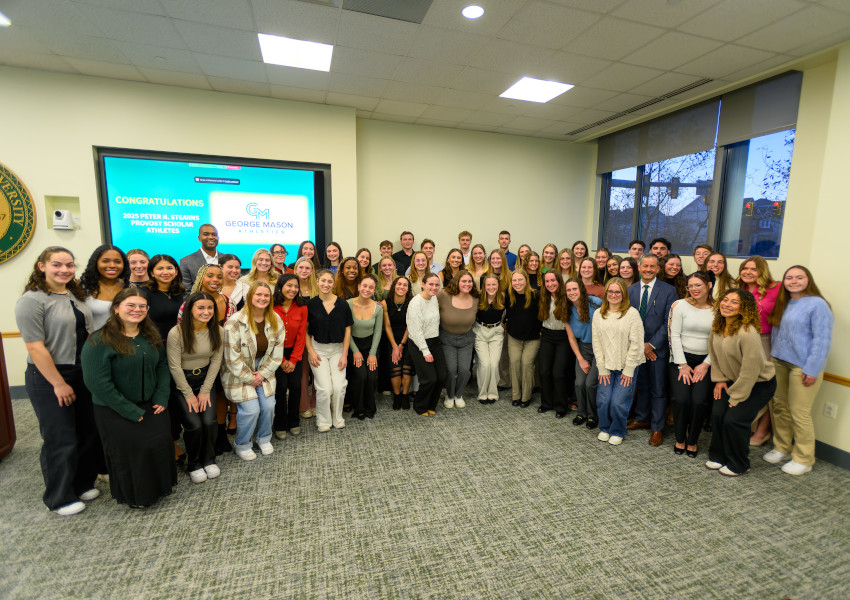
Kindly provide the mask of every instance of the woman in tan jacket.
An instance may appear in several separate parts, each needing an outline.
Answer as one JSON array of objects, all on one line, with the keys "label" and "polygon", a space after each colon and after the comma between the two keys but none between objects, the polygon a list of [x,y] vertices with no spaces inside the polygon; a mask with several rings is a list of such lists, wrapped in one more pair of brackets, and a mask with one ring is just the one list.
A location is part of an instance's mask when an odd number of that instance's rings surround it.
[{"label": "woman in tan jacket", "polygon": [[271,289],[268,283],[257,281],[252,283],[246,296],[245,306],[228,320],[224,327],[224,351],[225,369],[222,375],[222,382],[225,393],[230,401],[237,404],[237,430],[234,448],[237,455],[244,460],[254,460],[256,456],[252,449],[252,437],[256,431],[256,439],[263,455],[273,454],[274,449],[271,442],[276,386],[275,371],[281,363],[284,353],[285,329],[280,319],[273,310]]}]

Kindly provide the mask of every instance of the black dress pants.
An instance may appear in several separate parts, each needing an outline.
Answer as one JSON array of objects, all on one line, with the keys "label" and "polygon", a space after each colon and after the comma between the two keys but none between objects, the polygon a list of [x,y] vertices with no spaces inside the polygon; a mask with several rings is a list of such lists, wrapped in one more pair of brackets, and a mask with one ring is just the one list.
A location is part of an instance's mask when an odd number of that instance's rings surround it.
[{"label": "black dress pants", "polygon": [[[289,431],[293,428],[300,427],[300,416],[299,411],[302,388],[302,373],[306,351],[306,347],[301,360],[294,364],[294,370],[290,373],[285,373],[281,367],[277,369],[275,375],[276,383],[275,398],[276,402],[273,423],[273,431]],[[286,360],[290,360],[294,347],[284,349],[284,356]]]},{"label": "black dress pants", "polygon": [[409,345],[410,352],[419,381],[419,389],[415,397],[413,408],[419,415],[429,411],[435,411],[447,376],[447,368],[439,337],[426,339],[427,346],[434,359],[433,362],[427,362],[424,356],[414,342]]},{"label": "black dress pants", "polygon": [[574,380],[575,375],[573,370],[569,368],[568,360],[572,353],[566,331],[554,331],[544,327],[542,331],[538,359],[541,388],[541,409],[554,410],[558,413],[566,413],[569,409],[570,378]]},{"label": "black dress pants", "polygon": [[[696,445],[706,416],[710,412],[714,385],[710,378],[710,372],[700,381],[689,385],[678,379],[678,372],[677,365],[671,363],[671,387],[673,398],[673,405],[674,427],[676,442],[691,445]],[[706,355],[697,355],[685,353],[686,362],[692,369],[704,362]]]},{"label": "black dress pants", "polygon": [[771,380],[755,383],[749,397],[735,406],[729,407],[729,395],[723,392],[721,399],[713,401],[712,414],[712,435],[709,451],[709,460],[727,466],[730,470],[738,474],[746,472],[750,468],[749,449],[750,427],[757,414],[773,398],[777,384],[774,376]]},{"label": "black dress pants", "polygon": [[[176,414],[183,428],[183,436],[187,458],[187,471],[191,472],[205,467],[215,463],[215,443],[218,433],[218,426],[216,416],[216,401],[214,388],[210,392],[211,404],[200,412],[191,412],[186,400],[182,393],[175,388],[169,413]],[[199,374],[194,375],[184,370],[187,382],[195,395],[199,394],[207,372],[205,367]]]}]

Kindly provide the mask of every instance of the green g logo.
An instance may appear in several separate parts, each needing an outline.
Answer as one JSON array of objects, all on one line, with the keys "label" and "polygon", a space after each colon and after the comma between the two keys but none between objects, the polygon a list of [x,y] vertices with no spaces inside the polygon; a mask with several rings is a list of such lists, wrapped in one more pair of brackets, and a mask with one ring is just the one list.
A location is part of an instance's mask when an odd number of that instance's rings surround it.
[{"label": "green g logo", "polygon": [[30,240],[33,234],[35,225],[35,211],[31,197],[27,189],[13,173],[0,163],[0,264],[12,258],[22,250]]}]

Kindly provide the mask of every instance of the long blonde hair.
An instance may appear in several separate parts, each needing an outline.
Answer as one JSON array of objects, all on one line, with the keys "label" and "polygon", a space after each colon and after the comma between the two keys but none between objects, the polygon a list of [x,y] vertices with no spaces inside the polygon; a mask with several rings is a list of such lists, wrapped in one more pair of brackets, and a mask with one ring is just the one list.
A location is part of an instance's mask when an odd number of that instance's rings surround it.
[{"label": "long blonde hair", "polygon": [[272,287],[276,285],[279,275],[274,268],[274,263],[273,258],[269,250],[264,248],[260,248],[253,255],[251,263],[251,268],[248,274],[245,276],[246,280],[252,284],[258,281],[257,279],[259,272],[257,266],[258,257],[262,254],[268,255],[271,265],[267,273],[269,278],[269,283]]},{"label": "long blonde hair", "polygon": [[735,286],[742,289],[747,289],[747,284],[741,278],[741,271],[748,262],[754,262],[757,272],[756,286],[760,296],[764,296],[767,289],[775,287],[776,283],[771,274],[769,268],[767,261],[762,257],[758,255],[753,255],[744,260],[739,266],[739,273],[734,282]]},{"label": "long blonde hair", "polygon": [[[296,260],[293,266],[293,271],[297,274],[297,267],[301,262],[305,262],[311,265],[312,269],[310,276],[307,279],[309,290],[309,297],[313,298],[319,295],[319,290],[316,279],[316,273],[317,269],[314,261],[310,258],[303,256]],[[300,295],[301,281],[301,277],[298,278],[299,286],[299,293]]]},{"label": "long blonde hair", "polygon": [[[396,269],[395,262],[391,257],[383,257],[378,263],[378,268],[377,273],[375,273],[378,283],[380,289],[384,289],[387,284],[391,284],[398,276]],[[389,281],[387,281],[380,267],[384,260],[390,260],[393,264],[393,270]]]},{"label": "long blonde hair", "polygon": [[258,287],[264,287],[268,289],[270,295],[269,299],[269,303],[263,312],[264,322],[271,324],[273,332],[277,333],[282,324],[279,318],[273,309],[273,297],[274,291],[268,283],[261,281],[255,281],[250,286],[245,298],[245,303],[241,311],[246,316],[250,330],[256,335],[259,331],[257,324],[253,317],[253,306],[252,301]]},{"label": "long blonde hair", "polygon": [[[421,280],[424,284],[424,282],[430,272],[431,261],[423,250],[419,251],[415,251],[411,256],[410,269],[410,273],[408,277],[411,283],[413,283]],[[421,278],[415,266],[415,259],[418,254],[420,254],[426,258],[426,267],[424,273]]]},{"label": "long blonde hair", "polygon": [[599,308],[600,314],[603,319],[606,318],[608,313],[611,308],[608,299],[607,292],[612,285],[615,285],[619,287],[621,291],[621,297],[622,299],[618,311],[619,315],[618,318],[622,318],[631,307],[625,282],[621,277],[612,277],[605,285],[605,290],[603,296],[603,301],[601,307]]},{"label": "long blonde hair", "polygon": [[[488,256],[488,265],[486,274],[488,275],[493,274],[498,276],[500,281],[500,288],[504,291],[510,289],[510,278],[512,273],[508,266],[506,256],[501,247],[490,252]],[[499,254],[502,261],[502,265],[500,273],[496,274],[489,260],[493,254]]]}]

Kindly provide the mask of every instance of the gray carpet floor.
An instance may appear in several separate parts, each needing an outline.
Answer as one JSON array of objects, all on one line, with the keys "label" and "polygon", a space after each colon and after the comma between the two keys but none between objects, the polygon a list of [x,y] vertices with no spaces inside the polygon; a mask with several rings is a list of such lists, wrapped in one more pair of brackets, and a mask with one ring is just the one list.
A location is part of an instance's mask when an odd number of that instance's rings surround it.
[{"label": "gray carpet floor", "polygon": [[753,449],[753,472],[733,480],[703,468],[710,434],[702,434],[699,459],[673,455],[670,434],[661,448],[650,448],[646,430],[630,434],[619,448],[596,441],[594,433],[553,416],[511,406],[506,393],[490,407],[471,401],[465,409],[439,409],[436,417],[419,417],[411,411],[392,412],[384,396],[375,420],[347,420],[347,428],[319,435],[314,419],[304,420],[303,435],[275,442],[276,453],[246,464],[231,453],[220,458],[221,478],[194,485],[183,472],[173,494],[141,512],[117,505],[101,482],[103,495],[78,516],[61,518],[44,508],[38,454],[41,442],[34,414],[27,399],[13,402],[19,443],[0,464],[0,598],[93,598],[299,598],[344,599],[360,598],[783,599],[847,599],[850,593],[850,472],[820,461],[806,476],[792,477],[760,459],[769,448]]}]

